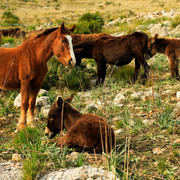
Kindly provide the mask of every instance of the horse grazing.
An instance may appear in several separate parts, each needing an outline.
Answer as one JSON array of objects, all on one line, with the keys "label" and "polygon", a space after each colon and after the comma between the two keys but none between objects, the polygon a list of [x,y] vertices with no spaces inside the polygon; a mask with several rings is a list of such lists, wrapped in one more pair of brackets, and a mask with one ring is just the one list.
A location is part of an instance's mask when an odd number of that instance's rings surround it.
[{"label": "horse grazing", "polygon": [[123,36],[115,37],[107,37],[109,36],[99,38],[95,41],[88,41],[84,43],[74,46],[74,50],[76,53],[76,49],[84,48],[83,49],[82,51],[88,51],[92,56],[95,60],[97,64],[97,76],[98,74],[97,84],[103,84],[104,82],[105,77],[106,73],[106,63],[111,64],[119,66],[127,65],[131,62],[134,57],[135,59],[135,72],[133,80],[134,83],[137,79],[141,64],[144,69],[144,75],[145,79],[147,79],[149,74],[149,66],[146,61],[144,55],[147,55],[147,51],[148,35],[144,33],[140,32],[136,32],[131,34]]},{"label": "horse grazing", "polygon": [[75,109],[69,104],[72,100],[73,99],[73,95],[70,96],[63,101],[63,100],[60,96],[58,99],[52,106],[49,112],[48,117],[48,121],[47,126],[45,130],[45,134],[50,138],[52,138],[57,134],[64,128],[67,129],[67,133],[66,133],[65,137],[59,138],[57,141],[57,146],[58,146],[62,147],[66,145],[70,148],[76,148],[77,150],[81,150],[83,149],[89,152],[94,152],[99,153],[104,152],[108,153],[109,152],[114,148],[115,144],[115,137],[113,129],[109,126],[107,122],[100,117],[97,116],[92,114],[82,114]]},{"label": "horse grazing", "polygon": [[9,28],[11,29],[6,29],[0,30],[0,32],[1,32],[3,36],[8,37],[6,36],[13,37],[14,37],[16,33],[16,32],[20,30],[20,28],[13,28],[15,29]]},{"label": "horse grazing", "polygon": [[47,65],[48,61],[54,54],[60,62],[69,67],[75,66],[76,61],[72,45],[72,39],[70,35],[69,36],[63,23],[58,29],[50,29],[40,34],[25,41],[21,46],[12,48],[0,48],[0,88],[2,89],[9,90],[20,89],[21,93],[22,100],[21,105],[21,113],[18,125],[19,130],[20,129],[26,126],[26,113],[27,115],[27,125],[33,125],[33,119],[36,97],[41,87],[43,81],[48,70]]},{"label": "horse grazing", "polygon": [[155,55],[156,53],[160,53],[165,54],[168,58],[170,66],[171,74],[172,77],[179,77],[179,70],[180,52],[180,39],[166,38],[158,38],[158,34],[155,34],[155,36],[151,38],[149,38],[148,45],[148,52],[151,57]]},{"label": "horse grazing", "polygon": [[[76,46],[83,43],[87,41],[95,42],[98,38],[107,37],[113,37],[108,34],[104,33],[101,33],[97,34],[72,34],[72,38],[73,46],[77,47]],[[92,54],[93,54],[91,50],[93,49],[89,48],[81,48],[79,49],[74,49],[74,51],[76,58],[76,64],[78,67],[81,63],[81,59],[84,58],[93,58]]]}]

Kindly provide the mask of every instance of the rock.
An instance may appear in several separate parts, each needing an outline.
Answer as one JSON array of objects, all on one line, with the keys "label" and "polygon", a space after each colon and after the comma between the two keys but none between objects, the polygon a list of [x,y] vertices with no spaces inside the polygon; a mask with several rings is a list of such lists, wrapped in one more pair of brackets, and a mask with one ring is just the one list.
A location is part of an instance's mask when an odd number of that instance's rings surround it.
[{"label": "rock", "polygon": [[46,105],[42,107],[41,108],[41,112],[44,117],[47,117],[50,109],[51,107],[51,105],[47,104],[49,105]]},{"label": "rock", "polygon": [[19,154],[16,153],[12,155],[12,161],[17,161],[17,162],[22,160],[22,156],[23,155]]},{"label": "rock", "polygon": [[177,99],[179,99],[180,101],[180,91],[179,91],[175,93],[177,94],[176,95]]},{"label": "rock", "polygon": [[83,180],[85,179],[90,180],[94,179],[98,180],[112,180],[116,179],[118,180],[120,179],[116,177],[116,175],[109,171],[94,167],[88,166],[83,166],[81,167],[65,169],[61,169],[63,170],[53,172],[46,175],[40,178],[40,180],[53,180],[57,179],[62,180]]},{"label": "rock", "polygon": [[180,115],[180,100],[176,105],[172,113],[170,114],[173,116],[179,117]]},{"label": "rock", "polygon": [[122,94],[124,93],[118,93],[115,98],[114,101],[115,102],[120,103],[126,99],[126,97]]},{"label": "rock", "polygon": [[89,104],[85,107],[85,111],[92,112],[92,111],[96,111],[98,108],[98,106],[94,104]]},{"label": "rock", "polygon": [[119,134],[124,132],[124,129],[118,129],[114,131],[116,133],[114,134]]},{"label": "rock", "polygon": [[162,24],[157,24],[155,25],[149,30],[152,37],[153,36],[157,33],[159,34],[159,37],[166,37],[168,35],[167,28],[164,26],[163,28]]},{"label": "rock", "polygon": [[14,164],[10,162],[6,162],[4,163],[0,163],[0,180],[21,180],[23,176],[22,173],[21,168],[20,170],[21,166],[20,164]]},{"label": "rock", "polygon": [[144,95],[147,97],[154,95],[154,98],[157,98],[161,96],[157,93],[155,91],[154,94],[151,90],[149,91],[144,92]]},{"label": "rock", "polygon": [[137,92],[133,94],[131,94],[131,98],[136,99],[134,98],[138,98],[139,99],[140,97],[141,99],[144,94],[144,92],[140,91],[141,92]]},{"label": "rock", "polygon": [[39,94],[38,92],[38,96],[47,95],[48,93],[48,91],[44,89],[40,89]]},{"label": "rock", "polygon": [[21,106],[21,95],[20,92],[16,98],[15,98],[14,102],[14,106],[18,108],[19,107]]},{"label": "rock", "polygon": [[77,95],[81,97],[87,98],[91,97],[92,91],[87,91],[85,92],[78,92]]},{"label": "rock", "polygon": [[[37,96],[43,96],[41,97],[38,98],[36,100],[36,105],[40,106],[43,105],[41,106],[49,104],[47,100],[48,98],[49,97],[43,98],[42,97],[44,97],[44,96],[41,95],[47,95],[48,91],[47,91],[43,89],[41,89],[38,94],[39,95]],[[21,94],[20,92],[16,98],[15,98],[14,102],[14,106],[18,108],[21,106]]]},{"label": "rock", "polygon": [[146,119],[142,121],[144,123],[142,124],[149,125],[153,124],[154,121],[152,120]]},{"label": "rock", "polygon": [[159,148],[161,147],[157,147],[153,149],[153,154],[162,154],[164,151],[164,149]]},{"label": "rock", "polygon": [[38,107],[42,107],[48,105],[49,105],[48,98],[47,96],[42,96],[36,99],[36,104]]},{"label": "rock", "polygon": [[2,45],[1,46],[1,47],[5,47],[6,48],[11,47],[11,44],[10,43],[6,43]]}]

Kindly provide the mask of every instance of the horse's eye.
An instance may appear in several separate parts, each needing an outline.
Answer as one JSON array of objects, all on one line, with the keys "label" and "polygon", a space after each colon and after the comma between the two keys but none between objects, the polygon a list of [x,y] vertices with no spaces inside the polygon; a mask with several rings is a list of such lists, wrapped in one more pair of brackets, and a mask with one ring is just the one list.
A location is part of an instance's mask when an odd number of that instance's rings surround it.
[{"label": "horse's eye", "polygon": [[63,43],[65,43],[65,40],[62,40]]}]

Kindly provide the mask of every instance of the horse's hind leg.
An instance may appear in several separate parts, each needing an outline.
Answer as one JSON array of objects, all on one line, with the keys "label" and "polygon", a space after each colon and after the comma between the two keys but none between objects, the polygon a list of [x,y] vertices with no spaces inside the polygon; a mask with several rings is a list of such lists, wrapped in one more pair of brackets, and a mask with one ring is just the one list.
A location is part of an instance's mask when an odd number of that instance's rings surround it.
[{"label": "horse's hind leg", "polygon": [[142,55],[138,55],[136,56],[137,60],[142,66],[144,70],[144,75],[143,75],[145,80],[147,80],[149,76],[149,73],[150,67],[147,63],[145,59],[143,53]]},{"label": "horse's hind leg", "polygon": [[29,104],[28,112],[27,117],[27,125],[31,125],[29,126],[34,127],[34,114],[36,99],[38,93],[40,89],[40,85],[39,87],[34,87],[30,89]]},{"label": "horse's hind leg", "polygon": [[180,61],[176,60],[176,66],[175,64],[176,68],[175,70],[176,74],[176,77],[180,77],[179,72],[179,62]]}]

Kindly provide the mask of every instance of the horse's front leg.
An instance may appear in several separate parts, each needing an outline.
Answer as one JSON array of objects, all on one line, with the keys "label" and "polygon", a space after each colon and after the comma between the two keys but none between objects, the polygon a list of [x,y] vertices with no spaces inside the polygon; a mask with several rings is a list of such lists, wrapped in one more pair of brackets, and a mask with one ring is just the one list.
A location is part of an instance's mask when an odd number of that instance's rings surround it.
[{"label": "horse's front leg", "polygon": [[176,77],[174,76],[178,77],[179,75],[179,64],[178,59],[177,61],[174,57],[170,57],[170,55],[168,58],[170,66],[171,74],[172,77]]},{"label": "horse's front leg", "polygon": [[139,72],[140,68],[140,64],[135,57],[135,71],[133,79],[133,83],[135,83],[138,77]]},{"label": "horse's front leg", "polygon": [[21,113],[20,118],[18,124],[18,129],[21,129],[25,127],[26,125],[26,116],[28,108],[29,95],[30,83],[28,80],[21,80]]},{"label": "horse's front leg", "polygon": [[37,96],[41,86],[37,86],[39,87],[31,87],[30,92],[29,101],[29,105],[27,117],[27,125],[31,126],[32,127],[36,126],[34,124],[34,114],[36,99]]},{"label": "horse's front leg", "polygon": [[96,84],[103,84],[105,79],[106,73],[106,64],[104,60],[104,62],[100,61],[101,62],[97,61],[96,60],[97,66],[97,80]]}]

